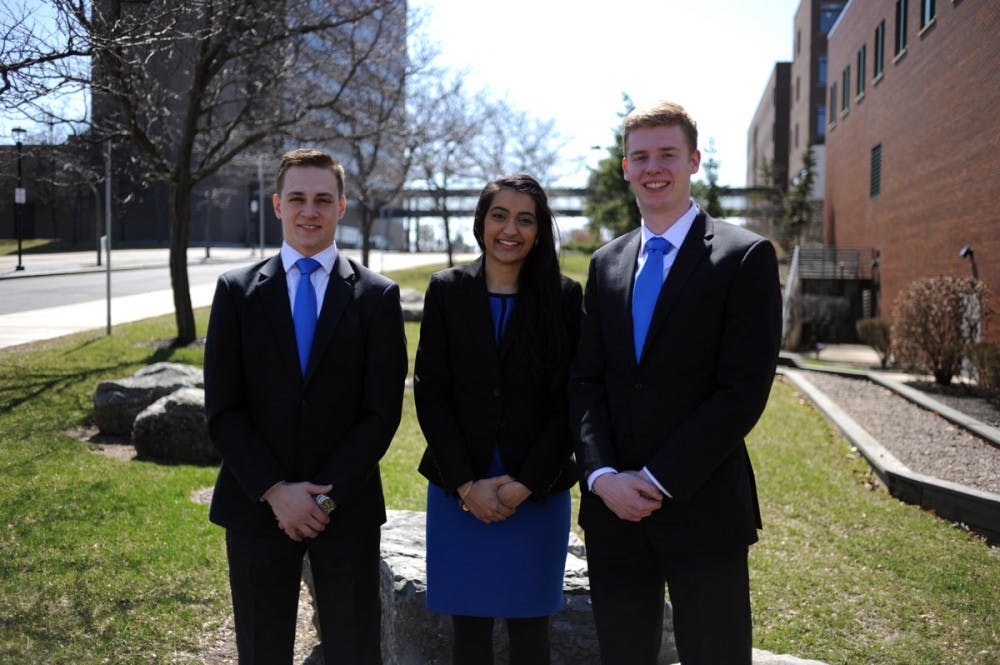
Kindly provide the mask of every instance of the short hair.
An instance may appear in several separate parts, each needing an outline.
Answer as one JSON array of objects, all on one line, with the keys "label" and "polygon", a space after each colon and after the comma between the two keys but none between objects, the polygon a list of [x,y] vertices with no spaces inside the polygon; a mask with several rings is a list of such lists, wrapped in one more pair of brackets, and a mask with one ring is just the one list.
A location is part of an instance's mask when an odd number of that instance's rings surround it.
[{"label": "short hair", "polygon": [[662,101],[646,107],[633,109],[624,119],[622,127],[622,142],[623,156],[628,157],[627,145],[629,134],[635,129],[668,126],[679,126],[687,138],[689,148],[692,153],[697,150],[698,140],[697,124],[684,108],[678,104],[667,101]]},{"label": "short hair", "polygon": [[321,150],[308,148],[298,148],[283,154],[277,173],[276,182],[276,192],[280,195],[283,187],[285,174],[290,167],[308,167],[328,169],[333,173],[337,182],[339,196],[344,196],[345,171],[341,163],[327,153]]}]

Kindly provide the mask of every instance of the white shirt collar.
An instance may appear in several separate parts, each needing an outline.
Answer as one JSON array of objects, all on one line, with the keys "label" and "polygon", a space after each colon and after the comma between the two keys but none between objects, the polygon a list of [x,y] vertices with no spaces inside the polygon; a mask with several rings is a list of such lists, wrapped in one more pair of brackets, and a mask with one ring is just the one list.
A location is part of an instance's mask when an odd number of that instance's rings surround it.
[{"label": "white shirt collar", "polygon": [[[336,243],[334,242],[328,247],[309,258],[318,261],[327,274],[331,273],[338,254]],[[291,268],[300,259],[305,257],[285,242],[283,241],[280,252],[281,258],[284,270],[287,274]]]},{"label": "white shirt collar", "polygon": [[680,247],[693,224],[694,220],[700,211],[699,207],[692,199],[686,212],[677,220],[662,234],[658,236],[651,231],[646,225],[645,220],[641,223],[642,234],[639,252],[640,257],[645,250],[646,243],[650,238],[659,237],[666,239],[675,249]]}]

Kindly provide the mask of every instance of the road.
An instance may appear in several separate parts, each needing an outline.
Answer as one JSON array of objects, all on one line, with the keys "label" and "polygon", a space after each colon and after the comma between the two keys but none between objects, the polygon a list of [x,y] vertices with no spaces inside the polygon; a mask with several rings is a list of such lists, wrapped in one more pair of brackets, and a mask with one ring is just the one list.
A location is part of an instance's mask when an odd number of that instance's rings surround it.
[{"label": "road", "polygon": [[[90,329],[103,329],[107,327],[106,273],[93,267],[93,254],[71,253],[59,256],[38,255],[25,258],[25,271],[0,271],[0,348],[51,338]],[[173,300],[165,250],[137,250],[129,253],[121,252],[113,263],[119,268],[111,273],[111,326],[173,312]],[[225,252],[214,250],[212,262],[204,263],[195,253],[189,254],[188,269],[191,299],[194,307],[210,306],[218,275],[227,270],[257,261],[244,250]],[[411,254],[374,251],[369,259],[372,267],[380,272],[445,262],[445,255],[437,253]],[[344,251],[356,259],[355,252]],[[455,260],[470,260],[468,255]]]}]

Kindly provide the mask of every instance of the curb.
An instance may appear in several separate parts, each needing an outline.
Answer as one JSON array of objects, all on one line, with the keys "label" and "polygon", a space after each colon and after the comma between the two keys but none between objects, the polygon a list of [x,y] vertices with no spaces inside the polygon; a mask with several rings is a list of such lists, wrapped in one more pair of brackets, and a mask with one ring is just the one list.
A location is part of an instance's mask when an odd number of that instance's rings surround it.
[{"label": "curb", "polygon": [[[917,505],[943,518],[960,523],[985,537],[990,545],[1000,545],[1000,495],[982,491],[915,472],[898,460],[859,424],[801,374],[800,370],[781,367],[777,372],[786,377],[812,401],[820,411],[866,459],[876,475],[892,496],[906,503]],[[865,377],[869,372],[832,370],[837,373]],[[975,421],[962,414],[966,420]]]}]

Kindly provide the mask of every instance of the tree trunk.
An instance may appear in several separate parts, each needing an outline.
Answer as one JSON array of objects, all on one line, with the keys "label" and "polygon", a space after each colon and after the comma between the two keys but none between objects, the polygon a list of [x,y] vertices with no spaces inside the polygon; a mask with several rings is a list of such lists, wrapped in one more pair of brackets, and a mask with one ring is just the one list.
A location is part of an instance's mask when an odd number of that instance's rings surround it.
[{"label": "tree trunk", "polygon": [[361,224],[362,238],[362,263],[365,267],[369,267],[370,248],[371,250],[370,238],[373,222],[373,215],[367,206],[362,206]]},{"label": "tree trunk", "polygon": [[169,263],[177,329],[176,346],[184,346],[196,340],[196,333],[193,309],[191,300],[187,267],[187,251],[189,238],[191,185],[186,183],[171,184],[171,235]]}]

